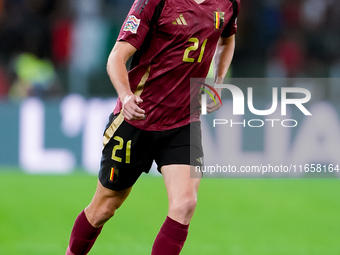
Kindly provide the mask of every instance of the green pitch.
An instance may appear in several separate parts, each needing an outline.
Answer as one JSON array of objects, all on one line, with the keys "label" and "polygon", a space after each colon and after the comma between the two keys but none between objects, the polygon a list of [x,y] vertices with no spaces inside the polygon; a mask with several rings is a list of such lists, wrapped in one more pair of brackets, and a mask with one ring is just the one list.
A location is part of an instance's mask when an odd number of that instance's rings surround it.
[{"label": "green pitch", "polygon": [[[298,180],[276,179],[203,179],[199,193],[199,204],[191,225],[187,242],[183,250],[182,255],[300,255],[340,255],[340,181],[336,179],[302,179]],[[96,186],[96,177],[83,174],[75,174],[68,176],[31,176],[19,173],[0,173],[0,255],[59,255],[64,254],[73,222],[78,213],[90,202]],[[124,255],[145,255],[150,254],[152,243],[167,213],[167,198],[162,178],[146,177],[141,178],[132,191],[130,196],[114,217],[105,226],[90,254],[97,255],[113,254]]]}]

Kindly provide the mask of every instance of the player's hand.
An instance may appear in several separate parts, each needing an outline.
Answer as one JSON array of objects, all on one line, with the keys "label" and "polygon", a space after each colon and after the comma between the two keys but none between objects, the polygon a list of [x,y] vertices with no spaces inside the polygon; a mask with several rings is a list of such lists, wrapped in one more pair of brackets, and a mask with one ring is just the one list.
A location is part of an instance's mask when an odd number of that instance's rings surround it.
[{"label": "player's hand", "polygon": [[[216,103],[212,100],[211,99],[208,101],[211,101],[207,103],[207,113],[211,113],[215,111],[216,111],[221,108],[221,104],[216,95],[214,95],[214,96]],[[216,88],[218,89],[215,89],[218,93],[220,97],[221,93],[222,89],[220,88]]]},{"label": "player's hand", "polygon": [[122,103],[122,113],[125,119],[130,120],[140,120],[145,119],[146,115],[145,116],[145,111],[138,106],[138,104],[142,103],[143,101],[139,96],[133,95],[126,95]]}]

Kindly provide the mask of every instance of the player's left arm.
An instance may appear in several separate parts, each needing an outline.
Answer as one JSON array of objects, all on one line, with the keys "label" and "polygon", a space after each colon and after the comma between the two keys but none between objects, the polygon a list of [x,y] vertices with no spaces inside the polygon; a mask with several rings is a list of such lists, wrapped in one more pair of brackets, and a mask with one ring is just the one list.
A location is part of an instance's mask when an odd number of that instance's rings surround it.
[{"label": "player's left arm", "polygon": [[[235,44],[235,35],[233,35],[229,37],[224,38],[222,37],[221,36],[218,42],[213,60],[214,72],[214,84],[223,84],[224,80],[225,77],[230,66],[234,54]],[[213,112],[217,110],[221,107],[219,100],[217,100],[217,104],[216,106],[214,102],[209,103],[207,106],[207,112],[209,113]],[[221,89],[216,89],[219,94],[220,96],[221,94]]]}]

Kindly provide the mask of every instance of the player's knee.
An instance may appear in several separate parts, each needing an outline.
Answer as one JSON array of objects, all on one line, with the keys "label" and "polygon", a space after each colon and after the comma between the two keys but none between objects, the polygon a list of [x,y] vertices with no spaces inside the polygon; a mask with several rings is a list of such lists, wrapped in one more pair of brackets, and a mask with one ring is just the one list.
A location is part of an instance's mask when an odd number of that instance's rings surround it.
[{"label": "player's knee", "polygon": [[106,223],[109,219],[113,217],[117,208],[107,207],[103,208],[100,208],[94,216],[92,222],[93,226],[97,228],[101,226]]},{"label": "player's knee", "polygon": [[193,216],[197,203],[197,199],[194,197],[190,197],[188,198],[184,198],[176,202],[175,202],[171,205],[170,206],[170,210],[172,210],[176,212],[176,214],[178,214],[182,216],[184,218],[189,219]]},{"label": "player's knee", "polygon": [[109,219],[114,216],[115,213],[117,208],[106,208],[103,212],[103,217],[108,220]]},{"label": "player's knee", "polygon": [[187,215],[189,215],[191,218],[195,210],[197,203],[197,199],[195,198],[193,198],[191,199],[186,200],[183,206],[183,208]]}]

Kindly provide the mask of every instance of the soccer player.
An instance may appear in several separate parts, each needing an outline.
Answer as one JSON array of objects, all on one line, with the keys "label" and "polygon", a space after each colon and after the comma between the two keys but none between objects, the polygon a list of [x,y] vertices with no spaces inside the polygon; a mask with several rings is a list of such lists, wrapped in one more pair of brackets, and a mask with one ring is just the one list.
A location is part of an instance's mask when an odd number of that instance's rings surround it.
[{"label": "soccer player", "polygon": [[[187,237],[189,224],[197,204],[197,194],[200,178],[190,178],[190,167],[203,164],[201,159],[190,162],[190,158],[202,159],[201,132],[198,109],[190,113],[190,78],[203,78],[207,75],[211,62],[214,56],[215,83],[222,83],[232,60],[235,45],[234,36],[237,27],[236,20],[239,10],[239,0],[136,0],[133,5],[123,25],[116,43],[108,59],[107,71],[119,97],[117,104],[106,128],[103,140],[104,145],[97,188],[92,201],[78,216],[72,230],[66,255],[74,255],[88,254],[103,226],[114,214],[128,196],[135,182],[143,172],[148,172],[154,159],[164,180],[169,200],[168,214],[153,244],[151,255],[174,255],[179,254]],[[221,106],[210,103],[207,107],[208,113],[216,110]],[[131,70],[127,72],[126,61],[133,56]],[[190,143],[190,128],[197,142]]]}]

